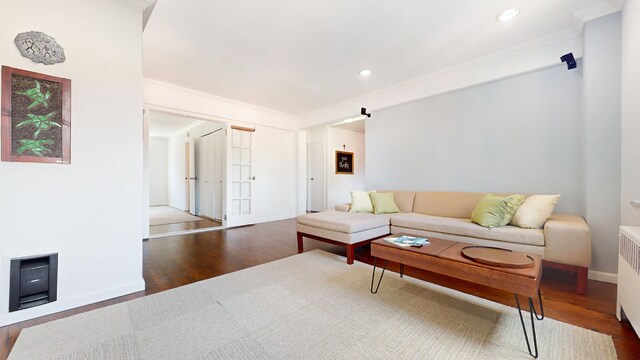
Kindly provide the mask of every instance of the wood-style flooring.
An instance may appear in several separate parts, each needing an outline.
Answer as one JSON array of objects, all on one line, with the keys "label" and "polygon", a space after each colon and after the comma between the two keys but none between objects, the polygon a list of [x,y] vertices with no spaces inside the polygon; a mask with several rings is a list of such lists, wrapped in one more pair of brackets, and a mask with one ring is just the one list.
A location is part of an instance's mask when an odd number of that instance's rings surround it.
[{"label": "wood-style flooring", "polygon": [[218,227],[222,226],[222,223],[216,220],[209,219],[204,217],[203,220],[197,221],[193,221],[177,223],[151,226],[149,227],[149,231],[150,235],[153,235],[169,233],[180,231],[192,230],[205,228]]},{"label": "wood-style flooring", "polygon": [[[150,294],[290,256],[297,253],[295,220],[285,220],[250,226],[195,234],[153,239],[143,242],[144,254],[144,278],[146,282],[146,291],[102,302],[0,328],[0,359],[6,358],[21,329],[34,325]],[[615,316],[616,285],[589,280],[589,295],[581,296],[574,293],[575,277],[568,272],[544,268],[541,288],[546,316],[557,320],[612,335],[619,359],[640,359],[640,341],[628,322],[618,322]],[[407,268],[406,274],[508,305],[515,306],[512,294],[430,273]],[[318,248],[345,256],[344,248],[305,239],[305,251]],[[356,250],[356,260],[372,264],[370,246]],[[398,266],[392,266],[391,270],[398,271]]]}]

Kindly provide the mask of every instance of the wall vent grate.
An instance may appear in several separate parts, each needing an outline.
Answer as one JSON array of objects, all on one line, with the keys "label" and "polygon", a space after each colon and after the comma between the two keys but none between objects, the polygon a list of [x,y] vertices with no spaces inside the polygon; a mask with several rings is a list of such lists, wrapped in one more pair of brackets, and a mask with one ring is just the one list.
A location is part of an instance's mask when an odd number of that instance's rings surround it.
[{"label": "wall vent grate", "polygon": [[621,232],[619,235],[619,253],[621,257],[625,260],[636,273],[636,274],[640,275],[640,244],[638,243],[640,239],[634,239]]}]

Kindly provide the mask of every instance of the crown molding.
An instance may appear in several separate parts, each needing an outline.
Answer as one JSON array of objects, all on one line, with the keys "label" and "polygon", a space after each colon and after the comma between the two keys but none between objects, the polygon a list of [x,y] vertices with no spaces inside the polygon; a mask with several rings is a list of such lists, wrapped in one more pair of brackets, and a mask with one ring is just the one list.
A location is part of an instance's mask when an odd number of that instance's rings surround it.
[{"label": "crown molding", "polygon": [[577,32],[581,34],[584,28],[585,23],[620,11],[623,9],[625,0],[608,0],[575,12],[572,25]]},{"label": "crown molding", "polygon": [[157,0],[129,0],[129,1],[142,8],[146,8],[150,6],[155,5],[156,1]]},{"label": "crown molding", "polygon": [[432,96],[514,76],[525,73],[550,67],[562,65],[559,59],[562,54],[572,52],[577,59],[582,58],[582,36],[572,29],[568,29],[527,43],[516,46],[458,65],[451,67],[405,82],[389,87],[324,108],[309,112],[301,116],[300,125],[301,129],[317,125],[329,123],[352,116],[362,107],[373,111]]},{"label": "crown molding", "polygon": [[195,116],[202,115],[206,117],[215,117],[221,120],[229,122],[237,121],[294,131],[298,131],[298,117],[291,114],[238,101],[183,87],[149,78],[143,78],[144,104],[160,110],[169,111],[187,112]]}]

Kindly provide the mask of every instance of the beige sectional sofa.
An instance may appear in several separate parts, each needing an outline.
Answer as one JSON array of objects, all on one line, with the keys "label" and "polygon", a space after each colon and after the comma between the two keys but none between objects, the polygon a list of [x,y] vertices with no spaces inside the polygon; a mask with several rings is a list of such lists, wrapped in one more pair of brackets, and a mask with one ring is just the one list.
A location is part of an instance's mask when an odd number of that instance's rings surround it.
[{"label": "beige sectional sofa", "polygon": [[583,218],[577,215],[554,214],[542,229],[524,229],[510,225],[488,229],[471,222],[471,214],[477,203],[486,194],[465,192],[431,192],[389,191],[394,193],[394,199],[401,212],[392,214],[348,213],[349,204],[336,206],[336,211],[331,211],[302,215],[297,218],[298,244],[299,253],[303,251],[303,238],[306,237],[347,247],[347,263],[353,263],[354,249],[367,244],[373,240],[391,233],[404,233],[421,236],[438,238],[474,244],[499,247],[543,256],[545,266],[566,269],[577,273],[577,292],[586,293],[588,268],[591,262],[591,240],[589,227]]}]

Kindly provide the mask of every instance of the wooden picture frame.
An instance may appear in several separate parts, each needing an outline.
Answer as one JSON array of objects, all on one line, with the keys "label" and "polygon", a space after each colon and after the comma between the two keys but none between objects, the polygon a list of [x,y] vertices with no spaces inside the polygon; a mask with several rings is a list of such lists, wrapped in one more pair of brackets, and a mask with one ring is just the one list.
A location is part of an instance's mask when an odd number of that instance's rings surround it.
[{"label": "wooden picture frame", "polygon": [[340,151],[336,151],[335,168],[335,174],[347,174],[351,175],[354,174],[354,166],[353,161],[354,153],[352,152]]},{"label": "wooden picture frame", "polygon": [[9,67],[2,65],[1,128],[1,161],[7,161],[70,164],[71,158],[71,80]]}]

